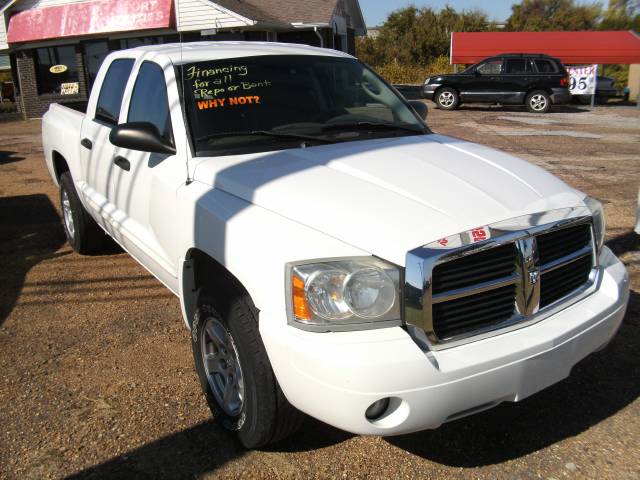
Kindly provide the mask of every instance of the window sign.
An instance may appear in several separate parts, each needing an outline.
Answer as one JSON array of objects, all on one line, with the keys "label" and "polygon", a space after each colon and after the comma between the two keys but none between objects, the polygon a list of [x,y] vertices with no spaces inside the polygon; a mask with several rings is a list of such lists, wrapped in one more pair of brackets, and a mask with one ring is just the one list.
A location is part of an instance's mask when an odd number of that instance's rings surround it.
[{"label": "window sign", "polygon": [[53,65],[49,70],[50,72],[54,74],[58,74],[66,72],[68,69],[69,68],[65,65]]},{"label": "window sign", "polygon": [[61,94],[64,95],[75,95],[79,94],[79,83],[77,82],[72,82],[70,83],[65,83],[61,85]]}]

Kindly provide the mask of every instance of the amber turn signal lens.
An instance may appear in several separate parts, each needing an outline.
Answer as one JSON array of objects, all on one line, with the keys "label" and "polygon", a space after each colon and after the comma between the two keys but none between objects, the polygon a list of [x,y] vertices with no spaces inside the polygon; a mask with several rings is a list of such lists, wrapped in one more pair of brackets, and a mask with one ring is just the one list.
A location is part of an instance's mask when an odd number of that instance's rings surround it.
[{"label": "amber turn signal lens", "polygon": [[298,277],[294,276],[292,278],[292,290],[293,312],[295,316],[298,320],[309,321],[311,320],[311,315],[305,296],[305,285],[303,280]]}]

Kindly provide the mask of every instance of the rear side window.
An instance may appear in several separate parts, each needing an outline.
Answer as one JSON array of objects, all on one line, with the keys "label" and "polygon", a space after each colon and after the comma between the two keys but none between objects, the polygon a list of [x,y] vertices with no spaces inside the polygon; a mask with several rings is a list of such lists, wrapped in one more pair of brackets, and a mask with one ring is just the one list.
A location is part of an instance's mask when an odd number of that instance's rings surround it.
[{"label": "rear side window", "polygon": [[96,109],[95,118],[111,125],[117,125],[126,85],[134,64],[134,59],[120,59],[112,62],[103,81]]},{"label": "rear side window", "polygon": [[536,59],[534,62],[539,73],[554,73],[557,71],[555,67],[554,63],[549,60],[540,59]]},{"label": "rear side window", "polygon": [[128,122],[147,122],[153,124],[158,130],[162,136],[168,139],[171,138],[171,132],[170,113],[165,80],[163,71],[157,64],[149,62],[144,62],[140,68],[132,94],[128,117]]},{"label": "rear side window", "polygon": [[527,72],[527,67],[528,61],[525,59],[509,59],[506,61],[505,74],[522,74]]}]

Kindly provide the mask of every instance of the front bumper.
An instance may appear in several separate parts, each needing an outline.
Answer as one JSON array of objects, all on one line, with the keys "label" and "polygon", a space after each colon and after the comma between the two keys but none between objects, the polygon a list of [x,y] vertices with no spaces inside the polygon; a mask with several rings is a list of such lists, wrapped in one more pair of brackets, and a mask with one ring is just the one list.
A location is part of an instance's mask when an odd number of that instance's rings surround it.
[{"label": "front bumper", "polygon": [[[577,362],[607,344],[615,334],[623,319],[629,294],[629,280],[625,267],[606,247],[600,257],[602,271],[600,287],[594,294],[556,314],[531,326],[445,350],[426,352],[420,349],[405,330],[399,327],[356,332],[330,333],[305,332],[277,321],[261,311],[260,330],[277,378],[288,400],[300,410],[331,425],[357,434],[396,435],[437,427],[445,422],[487,409],[504,401],[518,401],[567,377]],[[365,411],[374,401],[391,396],[390,408],[383,417],[374,421],[366,420]]]},{"label": "front bumper", "polygon": [[438,84],[426,84],[423,86],[423,90],[422,95],[424,99],[431,100],[433,101],[435,96],[435,91],[442,85]]},{"label": "front bumper", "polygon": [[570,102],[572,98],[570,91],[566,88],[553,88],[551,97],[553,104],[557,105],[566,104]]}]

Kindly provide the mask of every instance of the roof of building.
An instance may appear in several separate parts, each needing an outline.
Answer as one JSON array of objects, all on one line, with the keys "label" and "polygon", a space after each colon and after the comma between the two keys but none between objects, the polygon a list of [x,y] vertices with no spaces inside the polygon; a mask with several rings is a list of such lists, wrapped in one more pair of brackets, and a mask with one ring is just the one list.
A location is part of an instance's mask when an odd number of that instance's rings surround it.
[{"label": "roof of building", "polygon": [[640,36],[632,31],[564,31],[560,32],[453,32],[451,40],[451,64],[474,64],[488,57],[504,53],[506,44],[514,52],[528,52],[543,53],[559,59],[566,64],[631,64],[640,63]]},{"label": "roof of building", "polygon": [[217,4],[250,19],[258,21],[285,23],[319,23],[328,24],[338,4],[338,0],[309,0],[301,1],[279,0],[212,0]]}]

